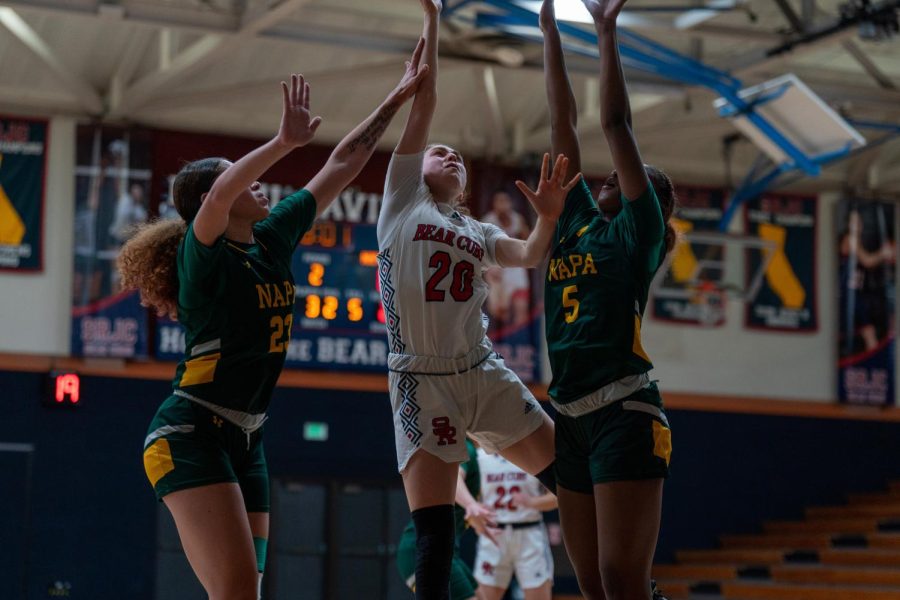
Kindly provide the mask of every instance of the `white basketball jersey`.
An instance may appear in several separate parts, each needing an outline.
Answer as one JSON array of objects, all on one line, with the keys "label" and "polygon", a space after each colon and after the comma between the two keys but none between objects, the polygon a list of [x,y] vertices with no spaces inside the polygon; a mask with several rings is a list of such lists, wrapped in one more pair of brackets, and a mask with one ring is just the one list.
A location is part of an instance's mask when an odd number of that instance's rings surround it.
[{"label": "white basketball jersey", "polygon": [[481,481],[481,494],[483,504],[496,512],[496,521],[501,524],[542,521],[542,516],[539,510],[517,505],[511,500],[514,493],[523,493],[533,496],[543,495],[544,491],[538,480],[497,454],[489,454],[479,447],[477,455]]},{"label": "white basketball jersey", "polygon": [[464,356],[484,341],[487,331],[487,318],[481,310],[489,292],[482,273],[487,267],[495,265],[494,248],[497,238],[506,235],[496,226],[483,223],[457,212],[450,205],[436,203],[424,182],[422,172],[423,153],[411,155],[394,155],[389,166],[377,229],[379,248],[379,282],[392,353],[449,358]]}]

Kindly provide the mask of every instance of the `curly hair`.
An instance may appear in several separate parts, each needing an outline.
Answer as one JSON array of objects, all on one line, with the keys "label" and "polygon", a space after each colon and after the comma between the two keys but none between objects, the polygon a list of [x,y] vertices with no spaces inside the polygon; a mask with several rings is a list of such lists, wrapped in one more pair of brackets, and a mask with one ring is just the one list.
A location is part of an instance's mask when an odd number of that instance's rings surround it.
[{"label": "curly hair", "polygon": [[177,274],[176,259],[178,248],[187,231],[187,223],[180,219],[162,219],[145,224],[138,229],[136,234],[124,244],[117,259],[117,265],[124,289],[135,289],[139,291],[142,305],[154,308],[159,316],[168,316],[173,319],[177,319],[177,300],[179,285]]},{"label": "curly hair", "polygon": [[150,222],[138,228],[136,234],[123,246],[117,259],[117,263],[124,289],[138,289],[141,299],[141,304],[155,309],[159,316],[167,315],[173,319],[177,319],[177,302],[179,285],[176,261],[179,246],[186,233],[188,225],[196,217],[205,195],[211,188],[216,179],[224,170],[224,159],[216,157],[202,159],[185,164],[173,181],[173,201],[181,219],[166,219]]},{"label": "curly hair", "polygon": [[677,197],[673,183],[667,174],[661,170],[651,165],[645,165],[645,169],[652,186],[657,195],[666,229],[664,238],[667,253],[673,249],[677,240],[677,233],[674,227],[670,224],[670,219],[677,206]]}]

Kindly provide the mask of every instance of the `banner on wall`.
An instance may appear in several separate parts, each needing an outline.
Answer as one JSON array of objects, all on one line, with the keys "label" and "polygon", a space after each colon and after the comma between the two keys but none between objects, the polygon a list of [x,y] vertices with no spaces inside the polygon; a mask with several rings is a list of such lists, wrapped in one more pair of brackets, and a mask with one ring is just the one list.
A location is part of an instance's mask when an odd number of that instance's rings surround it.
[{"label": "banner on wall", "polygon": [[[535,382],[541,379],[541,359],[543,299],[542,269],[508,268],[494,267],[486,271],[484,276],[490,288],[489,295],[484,310],[490,321],[488,334],[498,352],[503,356],[506,363],[524,382]],[[535,189],[541,166],[517,168],[508,168],[476,163],[473,167],[472,196],[468,203],[475,218],[500,227],[512,238],[526,239],[533,228],[536,217],[527,200],[513,183],[518,179]]]},{"label": "banner on wall", "polygon": [[[746,233],[772,243],[773,248],[755,252],[745,252],[746,260],[745,274],[749,287],[751,277],[760,269],[764,259],[769,260],[758,291],[745,305],[745,325],[750,328],[786,332],[812,332],[818,329],[816,294],[816,224],[817,200],[813,197],[774,194],[768,193],[748,202],[745,206]],[[771,251],[772,257],[764,256]]]},{"label": "banner on wall", "polygon": [[836,221],[838,228],[837,246],[839,258],[839,333],[838,396],[840,401],[851,404],[884,406],[895,403],[896,375],[895,371],[896,325],[895,279],[897,256],[894,205],[890,203],[852,199],[845,199],[838,204]]},{"label": "banner on wall", "polygon": [[120,248],[134,232],[136,227],[148,220],[151,167],[151,135],[146,131],[91,126],[78,126],[76,136],[74,263],[72,298],[72,328],[71,353],[77,356],[133,358],[148,356],[148,313],[140,304],[137,293],[122,291],[115,263]]},{"label": "banner on wall", "polygon": [[722,280],[725,255],[725,245],[720,243],[704,243],[689,240],[691,232],[717,232],[724,212],[725,195],[722,189],[695,188],[678,186],[677,191],[678,207],[670,222],[679,234],[680,238],[669,258],[669,268],[664,272],[658,273],[651,290],[652,318],[675,323],[707,326],[721,326],[725,321],[724,305],[717,301],[718,297],[705,292],[705,284],[714,285]]},{"label": "banner on wall", "polygon": [[48,131],[47,121],[12,117],[0,117],[0,270],[25,271],[41,271],[43,267],[42,255],[43,213]]}]

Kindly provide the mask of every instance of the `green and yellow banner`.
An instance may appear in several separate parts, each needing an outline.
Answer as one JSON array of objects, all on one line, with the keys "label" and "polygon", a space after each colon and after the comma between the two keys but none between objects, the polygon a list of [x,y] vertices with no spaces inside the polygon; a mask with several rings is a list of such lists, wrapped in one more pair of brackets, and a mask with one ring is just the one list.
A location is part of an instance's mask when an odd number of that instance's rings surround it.
[{"label": "green and yellow banner", "polygon": [[0,270],[25,271],[39,271],[43,269],[42,254],[42,239],[43,211],[48,129],[46,121],[12,117],[0,117]]},{"label": "green and yellow banner", "polygon": [[760,252],[746,252],[746,272],[748,282],[763,264],[767,263],[758,290],[746,304],[745,324],[748,328],[790,332],[814,332],[818,327],[816,296],[816,221],[817,201],[816,197],[767,193],[748,202],[745,211],[746,233],[768,243]]}]

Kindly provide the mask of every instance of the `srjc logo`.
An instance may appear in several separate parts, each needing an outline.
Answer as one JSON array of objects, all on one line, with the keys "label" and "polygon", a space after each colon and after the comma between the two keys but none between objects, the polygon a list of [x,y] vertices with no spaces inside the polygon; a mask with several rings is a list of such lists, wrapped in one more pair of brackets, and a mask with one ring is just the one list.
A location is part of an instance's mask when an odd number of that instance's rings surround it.
[{"label": "srjc logo", "polygon": [[484,575],[493,575],[494,573],[494,566],[488,562],[487,561],[483,561],[481,568]]},{"label": "srjc logo", "polygon": [[432,419],[433,432],[438,438],[438,444],[439,446],[456,444],[457,442],[455,438],[457,429],[451,426],[449,417],[444,416]]}]

